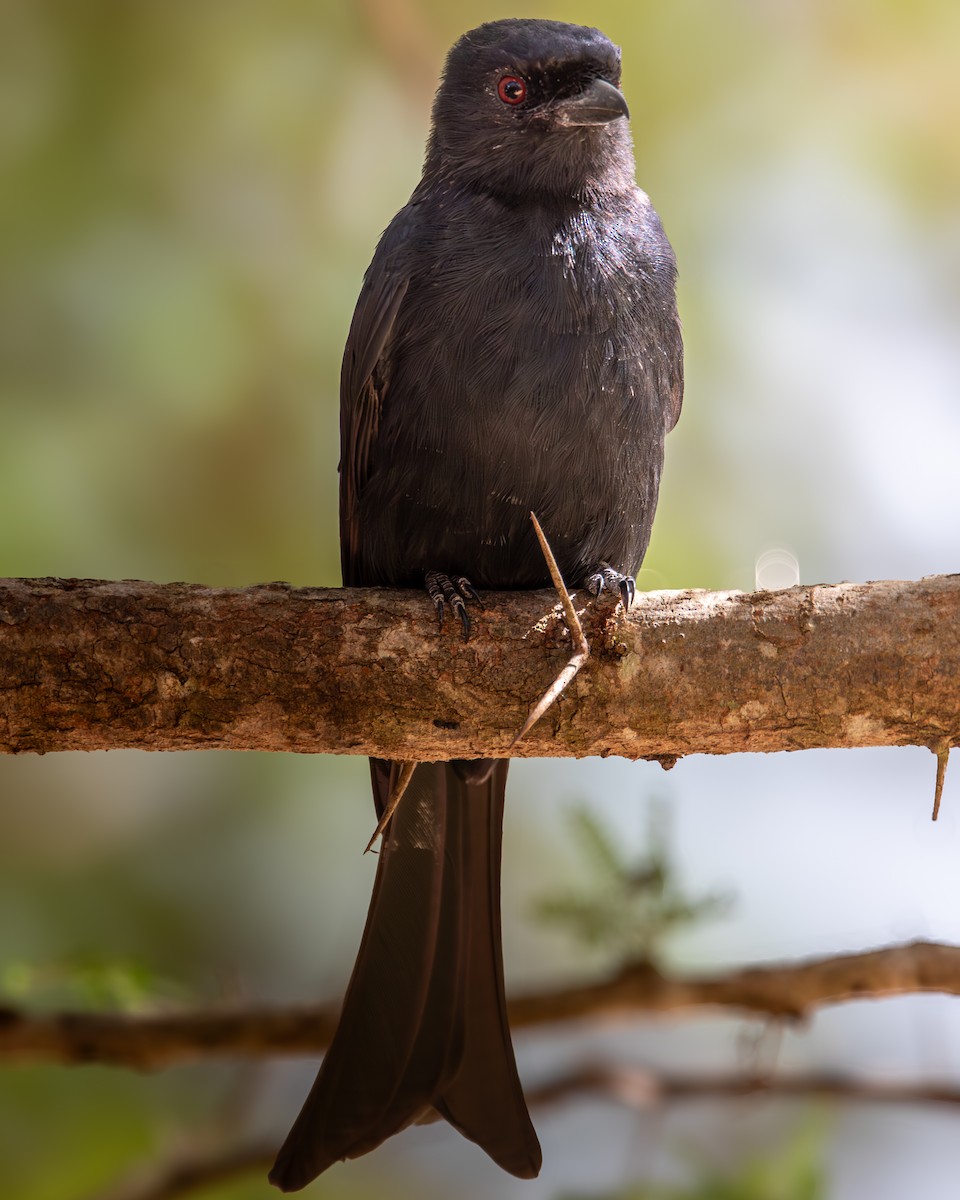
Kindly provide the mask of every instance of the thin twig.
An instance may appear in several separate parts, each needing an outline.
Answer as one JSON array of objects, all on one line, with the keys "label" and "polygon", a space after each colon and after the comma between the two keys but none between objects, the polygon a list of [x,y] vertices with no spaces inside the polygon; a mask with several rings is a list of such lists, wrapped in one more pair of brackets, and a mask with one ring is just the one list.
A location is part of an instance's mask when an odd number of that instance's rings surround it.
[{"label": "thin twig", "polygon": [[400,762],[398,775],[383,813],[372,836],[366,846],[364,853],[370,852],[377,838],[381,836],[398,806],[411,780],[417,764],[416,762]]},{"label": "thin twig", "polygon": [[937,769],[935,787],[935,795],[932,816],[933,822],[938,819],[942,795],[951,746],[948,740],[943,739],[934,747],[934,752],[937,758]]},{"label": "thin twig", "polygon": [[559,697],[576,675],[589,657],[590,649],[580,621],[553,554],[535,513],[531,512],[530,516],[545,560],[567,622],[574,648],[574,653],[549,687],[531,709],[523,725],[511,742],[510,749],[514,748]]}]

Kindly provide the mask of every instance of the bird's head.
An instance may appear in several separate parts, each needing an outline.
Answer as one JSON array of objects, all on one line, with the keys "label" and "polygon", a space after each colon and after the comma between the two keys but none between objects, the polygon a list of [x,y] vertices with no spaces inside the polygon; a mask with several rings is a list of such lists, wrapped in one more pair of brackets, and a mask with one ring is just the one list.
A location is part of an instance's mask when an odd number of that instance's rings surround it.
[{"label": "bird's head", "polygon": [[551,21],[526,19],[493,21],[463,35],[450,51],[434,105],[424,175],[442,174],[507,199],[521,200],[539,196],[574,197],[633,184],[633,160],[627,119],[629,110],[620,91],[620,50],[596,29]]}]

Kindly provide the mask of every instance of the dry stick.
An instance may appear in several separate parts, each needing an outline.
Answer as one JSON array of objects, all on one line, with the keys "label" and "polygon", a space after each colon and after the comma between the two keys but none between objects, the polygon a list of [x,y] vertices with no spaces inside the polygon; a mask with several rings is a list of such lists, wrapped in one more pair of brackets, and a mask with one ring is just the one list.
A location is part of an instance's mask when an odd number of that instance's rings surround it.
[{"label": "dry stick", "polygon": [[401,799],[409,784],[417,764],[416,762],[401,762],[398,775],[382,816],[374,832],[366,846],[364,853],[369,852],[377,838],[381,836],[398,806]]},{"label": "dry stick", "polygon": [[951,747],[949,741],[943,739],[933,748],[937,758],[937,770],[935,788],[935,795],[932,816],[933,822],[938,819],[947,766]]},{"label": "dry stick", "polygon": [[[510,750],[517,744],[563,692],[589,657],[590,651],[583,629],[552,552],[535,513],[530,512],[531,519],[572,636],[575,652],[548,689],[531,709],[523,725],[510,744]],[[370,851],[375,842],[384,832],[412,777],[416,763],[403,762],[395,785],[381,818],[365,849],[365,853]]]},{"label": "dry stick", "polygon": [[510,749],[514,748],[559,697],[580,670],[590,655],[590,649],[578,616],[551,549],[535,514],[531,511],[530,516],[545,560],[568,625],[575,650],[568,662],[549,687],[531,709],[523,725],[510,744]]}]

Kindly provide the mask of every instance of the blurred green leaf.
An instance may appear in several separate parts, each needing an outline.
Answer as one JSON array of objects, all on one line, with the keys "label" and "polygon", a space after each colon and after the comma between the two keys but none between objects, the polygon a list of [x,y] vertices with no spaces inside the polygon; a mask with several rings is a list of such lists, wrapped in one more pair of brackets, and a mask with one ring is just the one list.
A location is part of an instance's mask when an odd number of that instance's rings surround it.
[{"label": "blurred green leaf", "polygon": [[620,961],[655,963],[665,940],[682,927],[720,915],[730,907],[731,897],[714,893],[697,898],[688,897],[677,882],[670,854],[666,808],[657,802],[650,807],[646,853],[638,862],[629,859],[597,818],[585,806],[576,807],[569,817],[572,831],[587,867],[590,882],[580,890],[568,890],[544,897],[534,907],[539,919],[559,925],[584,944],[613,952]]},{"label": "blurred green leaf", "polygon": [[161,977],[144,964],[131,961],[102,960],[89,958],[42,964],[14,961],[0,968],[0,995],[8,1001],[40,1008],[64,1008],[129,1012],[153,1009],[172,1001],[183,1002],[188,998],[185,989]]},{"label": "blurred green leaf", "polygon": [[[731,1172],[701,1170],[693,1182],[685,1186],[673,1187],[639,1184],[602,1197],[594,1196],[589,1200],[823,1200],[827,1195],[827,1181],[822,1159],[822,1131],[807,1123],[781,1147],[767,1154],[749,1159]],[[585,1196],[569,1197],[565,1200],[587,1200]]]}]

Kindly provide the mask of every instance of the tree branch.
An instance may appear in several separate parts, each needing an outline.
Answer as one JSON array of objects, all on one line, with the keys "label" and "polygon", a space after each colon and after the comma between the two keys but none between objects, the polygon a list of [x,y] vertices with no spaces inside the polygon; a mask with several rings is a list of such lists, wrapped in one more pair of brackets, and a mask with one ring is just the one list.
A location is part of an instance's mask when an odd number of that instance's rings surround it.
[{"label": "tree branch", "polygon": [[[668,978],[649,967],[633,967],[608,980],[581,987],[541,992],[515,998],[508,1004],[511,1026],[516,1029],[582,1019],[618,1018],[707,1007],[777,1018],[802,1019],[820,1006],[853,1000],[925,992],[960,995],[960,946],[917,941],[857,954],[805,960],[794,964],[775,963],[714,975]],[[245,1009],[142,1016],[94,1013],[32,1013],[8,1007],[0,1010],[0,1062],[95,1063],[148,1069],[198,1059],[318,1054],[329,1044],[338,1018],[336,1008]]]},{"label": "tree branch", "polygon": [[[686,1101],[747,1098],[755,1095],[790,1100],[818,1099],[885,1105],[933,1105],[960,1106],[960,1089],[941,1084],[901,1083],[833,1074],[749,1075],[662,1075],[645,1068],[599,1065],[583,1066],[524,1092],[530,1108],[540,1108],[592,1094],[640,1111]],[[95,1200],[177,1200],[205,1187],[269,1169],[276,1155],[276,1145],[252,1141],[226,1146],[186,1148],[140,1168],[104,1192],[98,1193]]]},{"label": "tree branch", "polygon": [[538,1107],[593,1093],[636,1109],[645,1109],[668,1103],[690,1100],[733,1099],[758,1095],[787,1099],[827,1099],[897,1105],[938,1104],[960,1107],[960,1089],[946,1084],[881,1080],[832,1073],[812,1074],[729,1074],[680,1075],[662,1074],[640,1067],[602,1065],[584,1066],[526,1091],[525,1097],[529,1106]]},{"label": "tree branch", "polygon": [[[0,583],[0,751],[12,752],[131,747],[156,750],[219,748],[370,754],[406,761],[503,755],[531,704],[570,656],[570,640],[552,591],[492,595],[469,643],[436,632],[432,608],[417,591],[296,589],[279,584],[236,590],[130,582],[10,580]],[[591,660],[558,703],[515,750],[526,756],[620,755],[631,758],[847,746],[922,744],[942,749],[960,740],[960,575],[913,581],[802,587],[771,593],[660,592],[640,596],[628,618],[607,602],[577,600],[592,649]]]}]

